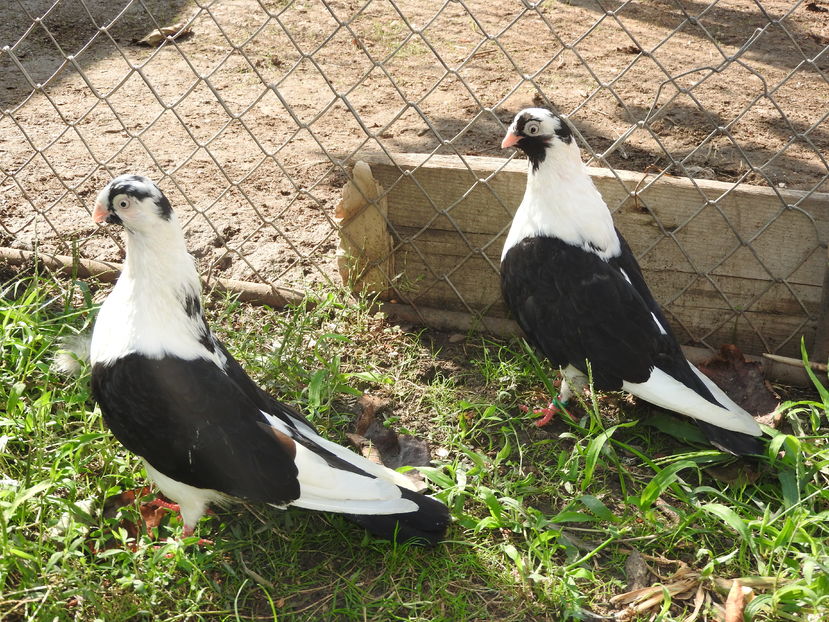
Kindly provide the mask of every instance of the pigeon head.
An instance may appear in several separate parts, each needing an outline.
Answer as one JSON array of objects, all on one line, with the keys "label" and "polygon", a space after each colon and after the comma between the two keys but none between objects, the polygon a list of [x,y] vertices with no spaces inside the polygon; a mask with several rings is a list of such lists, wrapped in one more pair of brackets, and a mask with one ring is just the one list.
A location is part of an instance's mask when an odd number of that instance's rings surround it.
[{"label": "pigeon head", "polygon": [[507,132],[501,144],[501,148],[517,147],[526,153],[535,172],[551,150],[557,150],[563,147],[569,147],[573,142],[572,132],[567,122],[547,109],[539,108],[529,108],[519,112],[515,117]]},{"label": "pigeon head", "polygon": [[93,213],[94,222],[121,225],[129,232],[134,233],[148,231],[162,223],[172,221],[173,212],[169,201],[155,184],[148,178],[136,175],[122,175],[112,180],[98,195]]}]

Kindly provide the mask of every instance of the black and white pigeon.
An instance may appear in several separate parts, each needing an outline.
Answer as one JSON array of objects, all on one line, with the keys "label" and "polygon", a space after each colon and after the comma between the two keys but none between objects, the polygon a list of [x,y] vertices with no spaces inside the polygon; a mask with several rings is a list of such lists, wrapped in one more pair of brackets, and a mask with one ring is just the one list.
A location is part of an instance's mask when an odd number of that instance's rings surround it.
[{"label": "black and white pigeon", "polygon": [[606,204],[592,182],[567,122],[546,109],[530,108],[517,113],[502,143],[502,148],[516,147],[527,154],[529,161],[525,195],[515,215],[503,249],[501,269],[503,297],[530,343],[563,372],[560,401],[567,402],[574,386],[584,386],[588,360],[595,388],[599,390],[624,390],[659,407],[693,418],[711,443],[721,449],[739,455],[760,453],[761,430],[755,420],[685,358],[664,314],[650,292],[630,247],[616,228]]},{"label": "black and white pigeon", "polygon": [[126,259],[121,276],[99,311],[94,328],[90,351],[93,396],[99,404],[106,424],[125,447],[142,458],[148,475],[165,495],[179,505],[186,535],[190,535],[209,504],[224,504],[235,499],[343,513],[379,537],[401,541],[416,540],[435,545],[444,535],[450,518],[445,504],[414,491],[411,479],[321,437],[299,412],[271,397],[255,384],[206,324],[201,305],[201,287],[194,260],[187,252],[183,232],[167,198],[150,179],[125,174],[111,181],[98,195],[93,214],[94,222],[121,225],[126,232]]}]

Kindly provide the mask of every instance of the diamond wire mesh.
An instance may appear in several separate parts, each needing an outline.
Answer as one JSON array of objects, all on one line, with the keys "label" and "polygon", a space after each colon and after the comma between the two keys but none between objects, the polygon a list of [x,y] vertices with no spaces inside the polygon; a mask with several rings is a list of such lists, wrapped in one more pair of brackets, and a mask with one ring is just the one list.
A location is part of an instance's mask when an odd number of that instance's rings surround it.
[{"label": "diamond wire mesh", "polygon": [[[826,218],[803,206],[828,186],[827,146],[829,13],[820,3],[761,0],[618,2],[609,1],[488,3],[482,0],[309,0],[303,1],[13,0],[0,7],[0,167],[0,244],[111,260],[122,258],[119,237],[96,232],[88,216],[95,193],[112,176],[125,172],[145,173],[159,182],[183,217],[189,244],[203,271],[233,278],[297,287],[336,281],[334,205],[348,173],[344,162],[363,150],[468,156],[493,155],[510,116],[532,102],[569,115],[586,156],[601,167],[653,171],[641,191],[670,176],[727,181],[732,185],[713,200],[699,186],[699,204],[683,222],[668,222],[644,201],[655,234],[635,248],[643,265],[660,263],[668,246],[678,253],[684,277],[663,301],[669,314],[692,292],[704,287],[714,292],[731,312],[711,317],[707,333],[684,327],[687,339],[705,342],[738,316],[747,323],[767,351],[780,350],[816,321],[814,284],[803,283],[802,271],[826,264]],[[456,299],[455,307],[475,314],[489,311],[468,301],[453,279],[457,270],[476,257],[496,273],[499,235],[481,243],[468,234],[452,213],[462,198],[446,205],[427,197],[435,214],[415,232],[399,232],[388,222],[398,250],[405,245]],[[720,205],[741,183],[771,186],[781,201],[776,215],[748,228]],[[448,220],[466,249],[451,270],[434,269],[417,241],[438,218]],[[796,321],[784,337],[768,337],[750,312],[781,296],[788,298]],[[746,296],[729,291],[718,271],[737,260],[754,262],[769,278]],[[768,249],[784,238],[775,223],[793,211],[803,216],[810,230],[783,262]],[[725,247],[700,249],[693,241],[700,215],[714,209],[731,239]],[[151,30],[173,24],[192,32],[147,48],[136,42]],[[473,181],[463,196],[489,186],[492,175]],[[399,288],[396,295],[417,307],[420,300]],[[493,194],[506,215],[515,208]],[[803,190],[795,201],[782,188]],[[399,180],[419,181],[403,170]]]}]

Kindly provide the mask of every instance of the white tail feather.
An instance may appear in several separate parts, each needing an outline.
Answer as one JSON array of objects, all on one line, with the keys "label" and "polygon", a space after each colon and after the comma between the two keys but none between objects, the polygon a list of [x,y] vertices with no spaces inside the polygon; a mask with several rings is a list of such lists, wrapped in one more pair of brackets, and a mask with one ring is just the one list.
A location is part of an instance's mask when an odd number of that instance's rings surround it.
[{"label": "white tail feather", "polygon": [[396,514],[416,511],[419,507],[412,501],[402,498],[400,487],[414,490],[415,484],[404,475],[369,460],[360,455],[317,435],[310,427],[292,418],[297,427],[293,429],[277,417],[264,413],[271,425],[286,435],[293,437],[300,434],[321,448],[365,472],[366,475],[332,467],[319,455],[297,442],[295,462],[298,469],[297,477],[300,484],[300,497],[289,504],[307,509],[364,514]]},{"label": "white tail feather", "polygon": [[701,372],[698,368],[689,362],[690,367],[711,392],[714,397],[719,403],[732,412],[743,413],[750,416],[742,407],[737,404],[717,385],[707,376]]},{"label": "white tail feather", "polygon": [[[717,427],[754,436],[760,436],[762,432],[755,420],[747,413],[737,406],[738,410],[732,411],[711,403],[693,390],[656,367],[647,381],[643,383],[623,382],[623,389],[628,392],[656,405],[711,424]],[[723,392],[718,388],[714,395],[718,398]],[[725,400],[736,406],[729,398]]]},{"label": "white tail feather", "polygon": [[[300,497],[290,504],[308,509],[345,512],[360,514],[392,514],[416,511],[418,507],[415,502],[402,498],[400,488],[386,479],[364,475],[332,467],[320,456],[302,445],[297,444],[295,462],[298,469],[297,477],[300,485]],[[356,458],[363,458],[352,452]]]}]

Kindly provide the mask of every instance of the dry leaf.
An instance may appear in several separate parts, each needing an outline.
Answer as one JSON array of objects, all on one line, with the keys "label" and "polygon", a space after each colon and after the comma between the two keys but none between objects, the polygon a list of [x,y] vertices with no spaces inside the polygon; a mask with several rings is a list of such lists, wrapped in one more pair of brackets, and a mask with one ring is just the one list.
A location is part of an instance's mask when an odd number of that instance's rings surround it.
[{"label": "dry leaf", "polygon": [[650,584],[651,580],[651,573],[647,564],[639,551],[633,548],[625,561],[625,572],[627,579],[627,588],[628,592],[640,589]]},{"label": "dry leaf", "polygon": [[364,435],[369,426],[376,421],[376,414],[388,405],[388,401],[368,394],[363,394],[358,400],[358,404],[361,408],[361,413],[357,421],[355,426],[357,434]]},{"label": "dry leaf", "polygon": [[383,465],[383,462],[379,452],[371,441],[359,434],[355,434],[347,433],[346,435],[349,440],[360,452],[365,458],[376,464]]},{"label": "dry leaf", "polygon": [[[387,401],[368,395],[363,395],[358,401],[363,410],[357,421],[356,428],[357,434],[348,437],[361,451],[368,458],[395,470],[402,466],[426,466],[431,464],[430,453],[428,443],[412,435],[400,435],[377,420],[376,413],[387,405]],[[415,470],[410,470],[405,473],[417,486],[419,491],[426,488],[425,479]],[[380,456],[374,456],[375,450]]]},{"label": "dry leaf", "polygon": [[706,593],[704,589],[702,584],[700,583],[697,590],[694,600],[694,609],[689,617],[684,622],[695,622],[699,616],[706,598]]},{"label": "dry leaf", "polygon": [[181,21],[176,24],[151,31],[148,35],[135,42],[137,44],[151,47],[155,47],[159,45],[169,37],[176,39],[184,38],[192,33],[192,27]]},{"label": "dry leaf", "polygon": [[675,526],[679,524],[681,519],[677,513],[659,496],[654,503],[657,509],[661,511],[662,513],[668,520],[671,525]]},{"label": "dry leaf", "polygon": [[728,396],[752,415],[765,415],[775,410],[778,405],[778,401],[766,382],[763,374],[762,365],[758,362],[747,361],[741,351],[735,346],[730,343],[722,346],[719,353],[707,361],[697,367],[718,385]]},{"label": "dry leaf", "polygon": [[[754,417],[758,424],[766,425],[775,429],[779,429],[778,428],[783,419],[783,410],[776,410],[768,414]],[[829,44],[829,40],[827,40],[827,44]]]},{"label": "dry leaf", "polygon": [[725,604],[725,622],[743,622],[744,618],[745,600],[741,585],[739,580],[734,580]]},{"label": "dry leaf", "polygon": [[[164,505],[173,505],[169,502],[158,503],[159,499],[140,504],[139,509],[142,521],[138,522],[124,518],[119,522],[118,527],[124,529],[128,537],[134,541],[144,532],[154,538],[153,530],[157,528],[170,510]],[[125,491],[107,498],[104,502],[102,512],[103,516],[107,518],[115,518],[122,507],[133,505],[139,499],[150,494],[150,487],[143,487],[138,489]],[[109,540],[103,549],[118,545],[115,540]]]},{"label": "dry leaf", "polygon": [[747,576],[734,579],[726,579],[718,577],[713,577],[714,586],[717,591],[723,594],[728,594],[732,587],[734,581],[739,581],[745,590],[747,588],[759,590],[773,589],[785,583],[776,577],[754,576]]},{"label": "dry leaf", "polygon": [[748,484],[756,482],[759,479],[760,473],[745,462],[733,462],[733,463],[722,465],[712,465],[705,468],[704,470],[718,480],[726,483],[735,484]]}]

